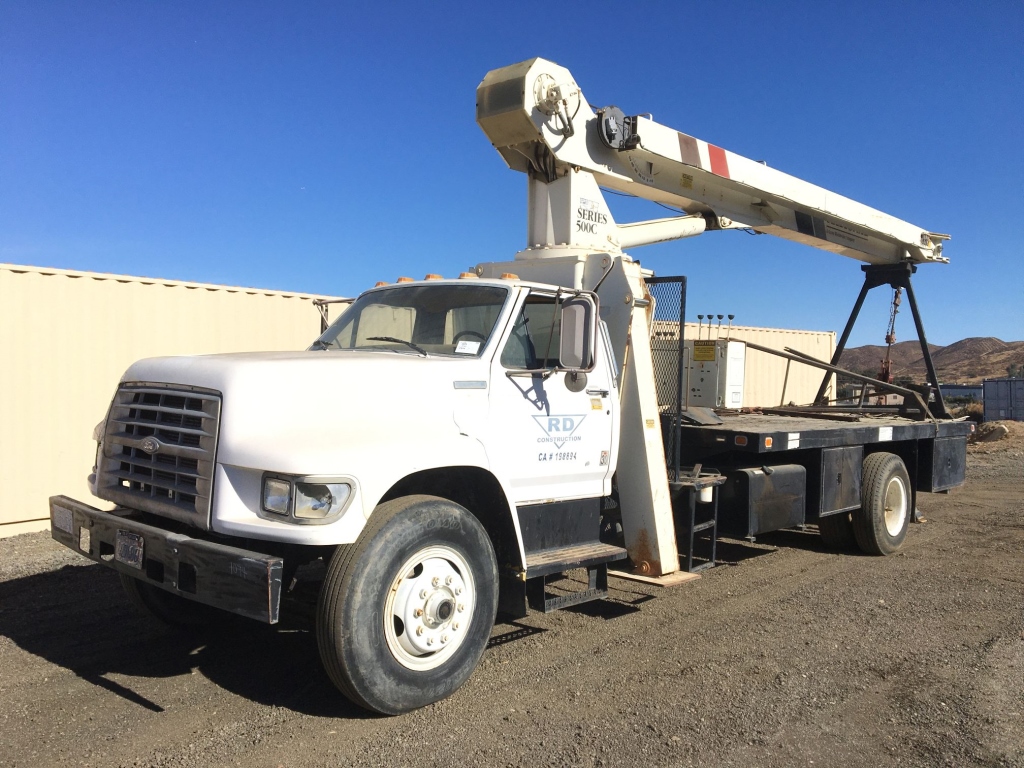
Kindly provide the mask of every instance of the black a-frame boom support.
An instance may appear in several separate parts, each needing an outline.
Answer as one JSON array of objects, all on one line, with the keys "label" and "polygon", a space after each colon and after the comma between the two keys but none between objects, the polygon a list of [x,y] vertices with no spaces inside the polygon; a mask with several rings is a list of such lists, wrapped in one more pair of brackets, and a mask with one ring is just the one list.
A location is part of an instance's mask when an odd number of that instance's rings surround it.
[{"label": "black a-frame boom support", "polygon": [[[929,409],[934,417],[943,418],[949,417],[945,407],[911,282],[911,275],[916,272],[917,266],[909,262],[890,265],[865,265],[861,267],[865,274],[865,280],[845,328],[841,336],[831,362],[831,366],[837,366],[868,293],[873,288],[888,285],[894,289],[903,288],[908,298],[927,371],[927,381],[934,394],[934,403],[929,404]],[[823,380],[815,398],[815,403],[827,405],[826,394],[832,374],[828,373]]]}]

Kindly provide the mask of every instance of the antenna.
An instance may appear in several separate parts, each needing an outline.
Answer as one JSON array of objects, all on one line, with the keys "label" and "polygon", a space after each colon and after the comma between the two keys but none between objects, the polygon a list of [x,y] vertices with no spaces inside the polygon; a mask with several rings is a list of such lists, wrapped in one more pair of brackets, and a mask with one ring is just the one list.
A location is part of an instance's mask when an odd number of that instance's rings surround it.
[{"label": "antenna", "polygon": [[721,338],[720,330],[721,332],[721,324],[723,320],[725,315],[719,314],[717,315],[718,323],[716,340]]},{"label": "antenna", "polygon": [[727,330],[727,340],[731,338],[731,332],[732,322],[735,317],[735,314],[729,314],[728,317],[729,322]]},{"label": "antenna", "polygon": [[699,340],[701,337],[701,333],[702,323],[704,316],[702,313],[697,315],[699,321],[698,326],[698,330],[697,339]]}]

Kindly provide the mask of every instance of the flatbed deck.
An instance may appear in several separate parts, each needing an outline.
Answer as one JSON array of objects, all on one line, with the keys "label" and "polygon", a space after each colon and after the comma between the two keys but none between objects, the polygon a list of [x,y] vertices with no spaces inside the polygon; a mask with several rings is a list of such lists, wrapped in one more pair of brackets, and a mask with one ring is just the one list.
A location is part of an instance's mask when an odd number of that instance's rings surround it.
[{"label": "flatbed deck", "polygon": [[914,420],[894,415],[864,415],[853,421],[804,416],[757,413],[724,412],[719,414],[724,423],[715,425],[683,425],[682,444],[684,448],[702,453],[725,451],[770,454],[789,450],[837,447],[924,439],[966,437],[973,431],[973,424],[968,421],[938,420]]}]

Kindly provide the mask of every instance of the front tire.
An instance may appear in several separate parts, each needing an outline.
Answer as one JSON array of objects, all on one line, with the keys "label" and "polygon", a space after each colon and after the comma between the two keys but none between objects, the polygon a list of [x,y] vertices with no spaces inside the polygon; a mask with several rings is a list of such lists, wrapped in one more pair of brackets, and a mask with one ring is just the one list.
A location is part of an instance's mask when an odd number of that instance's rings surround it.
[{"label": "front tire", "polygon": [[894,454],[881,452],[868,455],[863,461],[861,507],[853,513],[854,534],[858,545],[865,553],[879,555],[890,555],[900,550],[905,540],[911,516],[911,489],[909,475],[901,458]]},{"label": "front tire", "polygon": [[382,714],[397,715],[445,698],[465,682],[476,667],[488,641],[496,613],[498,586],[496,561],[489,537],[481,524],[465,508],[439,497],[411,496],[387,502],[377,508],[355,544],[339,546],[331,560],[319,600],[317,614],[317,639],[322,662],[331,680],[344,695],[358,705]]},{"label": "front tire", "polygon": [[120,582],[129,601],[138,613],[154,618],[168,626],[179,628],[190,629],[217,623],[221,616],[222,612],[205,605],[171,593],[140,580],[123,572],[119,572]]}]

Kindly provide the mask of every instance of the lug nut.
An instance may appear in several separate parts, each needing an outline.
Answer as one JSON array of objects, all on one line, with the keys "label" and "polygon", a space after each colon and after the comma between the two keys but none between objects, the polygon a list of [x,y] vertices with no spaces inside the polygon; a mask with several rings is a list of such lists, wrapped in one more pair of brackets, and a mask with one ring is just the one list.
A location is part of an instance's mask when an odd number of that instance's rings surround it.
[{"label": "lug nut", "polygon": [[440,583],[440,579],[438,577],[434,577],[431,582],[434,587],[438,587]]},{"label": "lug nut", "polygon": [[426,598],[428,594],[427,590],[421,590],[419,594],[420,599],[424,599]]},{"label": "lug nut", "polygon": [[449,575],[445,580],[446,585],[451,585],[453,582],[453,577]]},{"label": "lug nut", "polygon": [[426,641],[426,643],[428,646],[433,645],[434,640],[433,639],[433,638],[428,637]]},{"label": "lug nut", "polygon": [[454,591],[456,595],[461,595],[462,591],[463,591],[461,587],[456,587]]},{"label": "lug nut", "polygon": [[460,626],[458,622],[454,622],[451,627],[452,631],[454,631],[458,630]]},{"label": "lug nut", "polygon": [[448,635],[442,635],[441,638],[441,643],[447,643],[449,638]]},{"label": "lug nut", "polygon": [[424,630],[425,629],[421,626],[420,626],[416,628],[416,633],[419,637],[423,634]]},{"label": "lug nut", "polygon": [[458,611],[460,612],[464,612],[465,608],[465,605],[460,603],[458,606]]},{"label": "lug nut", "polygon": [[414,616],[418,617],[422,616],[424,612],[422,608],[417,608],[414,612]]}]

